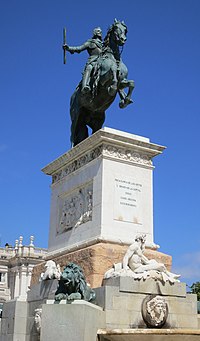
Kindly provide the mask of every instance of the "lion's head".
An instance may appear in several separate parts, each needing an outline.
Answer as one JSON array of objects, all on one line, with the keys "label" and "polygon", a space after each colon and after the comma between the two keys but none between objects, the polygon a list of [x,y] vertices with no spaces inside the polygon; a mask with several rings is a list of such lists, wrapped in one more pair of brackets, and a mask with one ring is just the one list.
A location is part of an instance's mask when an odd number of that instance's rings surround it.
[{"label": "lion's head", "polygon": [[85,288],[87,285],[82,269],[77,265],[73,263],[69,263],[64,269],[61,275],[61,276],[60,280],[64,282],[64,285],[66,289],[67,293],[75,292],[79,292],[83,297],[83,295]]},{"label": "lion's head", "polygon": [[58,289],[56,293],[56,297],[57,297],[59,301],[59,298],[62,294],[62,299],[66,297],[66,298],[72,294],[78,293],[80,294],[82,299],[89,301],[93,300],[95,298],[95,294],[93,290],[92,289],[88,287],[85,277],[81,268],[81,267],[74,263],[69,263],[64,269],[61,275]]}]

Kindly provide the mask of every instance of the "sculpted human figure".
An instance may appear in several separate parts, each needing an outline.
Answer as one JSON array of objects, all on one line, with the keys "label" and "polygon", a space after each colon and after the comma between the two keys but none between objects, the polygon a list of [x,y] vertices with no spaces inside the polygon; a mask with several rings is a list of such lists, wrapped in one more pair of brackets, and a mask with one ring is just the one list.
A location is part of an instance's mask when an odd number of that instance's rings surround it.
[{"label": "sculpted human figure", "polygon": [[92,39],[88,39],[85,43],[80,46],[72,47],[74,46],[63,45],[63,48],[73,54],[74,53],[79,53],[85,50],[87,50],[89,57],[87,62],[83,73],[82,84],[82,93],[86,93],[90,91],[90,79],[91,73],[96,63],[98,58],[102,51],[102,45],[103,47],[102,38],[102,31],[100,27],[98,27],[93,30],[93,35]]},{"label": "sculpted human figure", "polygon": [[36,329],[39,334],[40,334],[41,326],[41,320],[42,310],[41,308],[37,308],[36,310],[35,308],[34,324],[35,322]]},{"label": "sculpted human figure", "polygon": [[178,279],[181,275],[174,274],[166,269],[165,265],[156,261],[155,259],[148,259],[144,254],[145,248],[146,234],[136,236],[134,241],[128,248],[123,259],[122,263],[113,264],[113,268],[109,269],[104,275],[104,279],[108,279],[112,277],[125,276],[132,277],[133,279],[138,280],[151,278],[155,280],[159,280],[165,283],[168,281],[172,284],[179,281]]},{"label": "sculpted human figure", "polygon": [[[165,274],[164,279],[170,279],[170,281],[177,281],[177,279],[181,276],[172,273],[168,271],[163,263],[160,263],[153,259],[149,260],[143,253],[144,253],[145,247],[146,235],[138,235],[135,239],[134,243],[130,245],[123,259],[122,266],[124,270],[126,270],[130,269],[135,273],[142,273],[146,271],[156,270],[157,271]],[[166,278],[165,277],[166,274]]]},{"label": "sculpted human figure", "polygon": [[115,99],[118,93],[120,98],[119,106],[121,109],[132,103],[131,95],[134,88],[134,81],[127,79],[128,74],[128,70],[122,59],[122,48],[126,42],[127,38],[127,25],[122,21],[115,19],[113,23],[108,29],[105,37],[102,41],[102,30],[98,27],[93,30],[93,37],[80,46],[69,46],[66,42],[66,30],[63,31],[64,65],[66,62],[66,52],[75,53],[79,53],[85,50],[89,53],[89,57],[84,70],[82,79],[79,83],[71,97],[70,101],[71,135],[70,139],[73,147],[89,136],[88,126],[92,130],[92,134],[101,129],[105,120],[105,113]]}]

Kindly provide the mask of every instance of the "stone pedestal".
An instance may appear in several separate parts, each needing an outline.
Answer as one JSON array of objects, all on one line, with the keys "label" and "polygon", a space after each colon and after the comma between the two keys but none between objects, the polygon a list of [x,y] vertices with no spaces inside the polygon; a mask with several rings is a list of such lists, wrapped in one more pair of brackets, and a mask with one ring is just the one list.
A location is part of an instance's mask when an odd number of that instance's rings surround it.
[{"label": "stone pedestal", "polygon": [[[171,257],[156,251],[158,246],[154,243],[153,232],[153,157],[162,153],[165,147],[154,144],[147,138],[107,128],[100,130],[60,157],[42,169],[44,173],[52,176],[49,242],[48,254],[46,259],[52,259],[63,268],[70,261],[77,263],[83,268],[87,280],[93,288],[101,285],[104,273],[115,263],[121,262],[128,246],[134,241],[135,236],[139,233],[146,234],[147,238],[146,246],[148,250],[146,252],[148,258],[153,258],[162,263],[170,270],[171,266]],[[31,285],[37,283],[40,274],[44,269],[44,263],[34,268]]]},{"label": "stone pedestal", "polygon": [[17,341],[26,341],[27,339],[27,333],[26,326],[27,328],[28,307],[28,303],[24,301],[20,301],[19,299],[15,299],[4,303],[3,309],[3,313],[1,321],[1,341],[8,341],[12,340]]},{"label": "stone pedestal", "polygon": [[72,250],[76,247],[80,248],[103,241],[119,244],[129,244],[133,241],[136,234],[144,232],[147,236],[147,247],[156,248],[153,237],[153,199],[152,176],[153,167],[152,159],[163,151],[164,147],[151,143],[148,138],[130,134],[108,128],[104,128],[99,131],[42,169],[44,173],[52,176],[52,185],[51,210],[49,240],[49,255],[55,255],[66,250]]},{"label": "stone pedestal", "polygon": [[[8,341],[12,340],[27,341],[53,341],[57,339],[75,341],[98,341],[159,340],[165,341],[180,340],[195,340],[199,337],[196,301],[196,295],[186,295],[185,284],[177,283],[162,283],[153,279],[138,280],[128,277],[118,277],[105,280],[101,286],[104,273],[115,263],[121,262],[128,246],[133,242],[137,234],[147,234],[147,243],[145,253],[148,259],[155,259],[166,266],[170,271],[171,263],[171,257],[158,251],[153,236],[153,189],[152,180],[153,166],[152,159],[163,151],[164,147],[152,143],[146,138],[110,129],[105,127],[51,163],[43,169],[44,173],[52,176],[52,190],[49,241],[49,251],[45,260],[52,259],[63,268],[68,262],[77,263],[83,269],[86,279],[96,292],[96,303],[92,304],[82,300],[67,304],[65,299],[58,304],[54,300],[55,292],[57,288],[57,280],[47,280],[33,286],[38,280],[40,275],[44,270],[44,262],[34,266],[31,287],[24,302],[19,301],[11,301],[5,304],[2,321],[2,341]],[[149,312],[149,308],[157,300],[159,304],[153,311],[154,315]],[[23,296],[25,289],[18,282],[18,289]],[[39,308],[41,316],[35,315]],[[149,329],[152,324],[155,329]]]},{"label": "stone pedestal", "polygon": [[[186,287],[184,283],[173,283],[175,284],[164,283],[150,279],[138,281],[128,277],[120,277],[110,279],[105,281],[103,286],[95,289],[96,295],[96,305],[82,300],[75,301],[71,304],[66,304],[66,300],[61,301],[59,305],[54,302],[54,296],[57,286],[57,280],[49,280],[42,282],[32,287],[28,294],[27,302],[23,302],[16,300],[5,303],[3,311],[1,341],[7,341],[13,340],[20,341],[52,341],[59,339],[66,339],[72,341],[99,341],[138,340],[151,341],[198,340],[200,336],[200,331],[198,328],[198,320],[196,302],[196,295],[190,294],[186,294]],[[148,328],[142,315],[143,303],[149,295],[163,297],[168,306],[168,314],[164,325],[160,328]],[[42,308],[40,333],[36,330],[36,326],[34,322],[35,312],[37,308]]]},{"label": "stone pedestal", "polygon": [[142,313],[144,300],[151,296],[155,296],[162,297],[168,306],[168,313],[165,324],[158,329],[187,329],[194,330],[198,329],[197,306],[197,299],[195,294],[186,294],[186,285],[183,283],[174,283],[173,285],[168,282],[164,283],[150,279],[137,281],[127,277],[118,277],[105,280],[104,285],[100,288],[95,289],[97,297],[96,300],[97,304],[105,310],[106,314],[106,329],[110,330],[115,329],[133,329],[142,328],[144,333],[148,328]]},{"label": "stone pedestal", "polygon": [[103,312],[102,308],[96,306],[85,301],[81,300],[82,301],[75,301],[71,304],[49,304],[43,305],[42,310],[41,339],[39,340],[44,341],[54,341],[58,339],[60,340],[81,341],[96,341],[97,332],[99,328],[105,327],[105,312]]},{"label": "stone pedestal", "polygon": [[[61,253],[53,256],[53,260],[63,269],[67,263],[72,262],[79,264],[83,270],[86,277],[87,282],[94,288],[98,287],[102,285],[103,276],[108,269],[112,268],[113,264],[121,262],[127,249],[127,245],[123,245],[103,242],[100,242],[93,245],[75,250],[70,252],[64,251]],[[171,269],[172,257],[163,253],[156,251],[157,250],[146,249],[145,254],[148,259],[156,259],[159,263],[164,263],[169,271]],[[34,267],[32,275],[32,280],[31,285],[38,283],[40,275],[44,270],[44,264],[46,263],[42,263]],[[52,259],[52,255],[49,255],[47,259]]]}]

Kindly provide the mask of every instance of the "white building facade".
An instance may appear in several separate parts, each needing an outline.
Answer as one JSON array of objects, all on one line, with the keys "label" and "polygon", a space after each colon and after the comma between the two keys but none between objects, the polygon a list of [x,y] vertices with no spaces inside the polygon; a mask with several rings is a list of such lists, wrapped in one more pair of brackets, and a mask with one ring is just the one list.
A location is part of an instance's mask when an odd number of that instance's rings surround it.
[{"label": "white building facade", "polygon": [[26,300],[27,292],[29,288],[31,279],[32,270],[34,266],[42,261],[47,253],[47,249],[35,247],[33,243],[35,237],[31,236],[30,239],[30,245],[23,245],[23,238],[21,235],[18,240],[15,241],[15,246],[13,246],[6,244],[4,248],[0,247],[0,307],[6,301],[20,297],[22,300]]}]

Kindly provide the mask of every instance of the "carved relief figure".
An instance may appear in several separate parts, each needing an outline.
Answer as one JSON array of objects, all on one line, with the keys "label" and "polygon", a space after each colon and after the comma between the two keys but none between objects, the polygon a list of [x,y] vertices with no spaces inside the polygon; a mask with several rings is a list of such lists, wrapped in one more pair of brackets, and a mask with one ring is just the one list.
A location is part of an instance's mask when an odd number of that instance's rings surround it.
[{"label": "carved relief figure", "polygon": [[147,312],[150,314],[153,324],[158,325],[162,323],[165,317],[167,308],[166,307],[166,303],[164,299],[164,298],[157,296],[147,303]]},{"label": "carved relief figure", "polygon": [[36,310],[35,308],[35,312],[34,321],[37,332],[40,334],[41,328],[41,320],[42,310],[41,308],[37,308]]},{"label": "carved relief figure", "polygon": [[87,195],[88,209],[86,213],[85,211],[85,216],[89,218],[90,216],[91,218],[92,212],[92,191],[88,191]]},{"label": "carved relief figure", "polygon": [[67,230],[69,226],[70,228],[70,202],[66,201],[65,201],[63,205],[63,209],[62,211],[60,223],[61,227],[65,227],[66,231]]},{"label": "carved relief figure", "polygon": [[92,185],[90,185],[85,188],[80,189],[72,195],[69,197],[65,199],[61,199],[61,211],[60,220],[57,232],[59,234],[76,227],[92,219],[92,200],[93,196]]},{"label": "carved relief figure", "polygon": [[159,328],[163,326],[165,323],[167,319],[168,313],[168,306],[163,296],[156,296],[150,295],[144,299],[142,306],[142,315],[145,322],[150,328],[155,327]]}]

